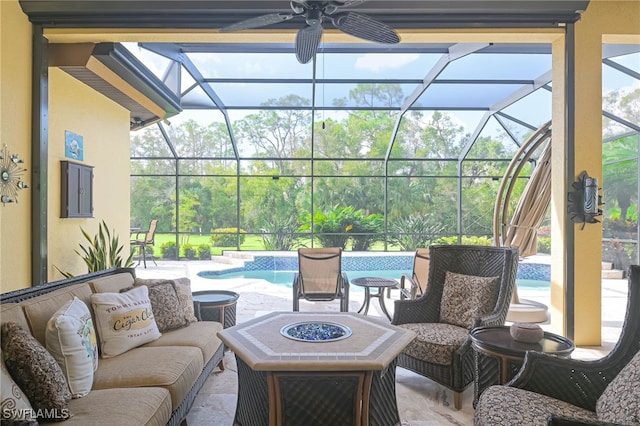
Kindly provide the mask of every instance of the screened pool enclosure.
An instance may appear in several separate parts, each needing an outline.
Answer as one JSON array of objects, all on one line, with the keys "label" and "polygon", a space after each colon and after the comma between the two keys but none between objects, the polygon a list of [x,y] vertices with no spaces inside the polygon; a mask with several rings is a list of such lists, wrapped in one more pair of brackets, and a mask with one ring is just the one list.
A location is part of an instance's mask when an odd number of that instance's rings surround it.
[{"label": "screened pool enclosure", "polygon": [[[158,255],[189,256],[196,246],[256,250],[290,250],[302,246],[340,245],[350,250],[411,250],[436,242],[491,242],[493,213],[497,190],[509,163],[527,137],[551,119],[552,61],[550,44],[403,44],[391,47],[369,43],[340,44],[322,43],[315,58],[307,64],[297,63],[292,44],[188,44],[144,43],[125,47],[180,97],[181,113],[131,134],[131,226],[144,227],[153,219],[159,219],[159,232],[164,236],[156,246]],[[640,45],[603,45],[603,134],[605,218],[627,225],[637,241]],[[516,193],[520,193],[537,162],[537,152],[518,178]],[[160,253],[161,246],[172,247],[174,251]],[[539,236],[548,236],[544,222]]]}]

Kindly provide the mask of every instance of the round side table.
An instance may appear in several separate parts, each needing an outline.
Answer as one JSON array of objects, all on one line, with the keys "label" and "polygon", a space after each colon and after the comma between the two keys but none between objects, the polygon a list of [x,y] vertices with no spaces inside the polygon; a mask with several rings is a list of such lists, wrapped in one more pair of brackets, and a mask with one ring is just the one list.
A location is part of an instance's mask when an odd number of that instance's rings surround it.
[{"label": "round side table", "polygon": [[221,290],[208,290],[204,291],[193,292],[194,305],[195,315],[198,320],[203,321],[216,321],[222,323],[224,329],[236,325],[236,306],[239,296],[236,292]]},{"label": "round side table", "polygon": [[[363,287],[365,291],[365,297],[363,305],[358,311],[358,314],[364,310],[364,315],[367,315],[371,298],[378,298],[381,309],[390,321],[391,317],[388,312],[384,303],[384,289],[393,288],[397,288],[399,284],[396,280],[376,277],[364,277],[360,278],[356,278],[350,281],[352,284]],[[377,293],[371,293],[370,288],[376,288],[378,289]]]},{"label": "round side table", "polygon": [[508,326],[500,327],[479,327],[471,331],[470,335],[472,346],[475,352],[474,399],[474,408],[481,393],[488,387],[495,384],[504,384],[513,378],[522,365],[527,351],[535,351],[548,353],[563,357],[569,357],[575,348],[574,342],[564,337],[550,332],[544,332],[544,337],[536,343],[526,343],[517,341],[512,338]]}]

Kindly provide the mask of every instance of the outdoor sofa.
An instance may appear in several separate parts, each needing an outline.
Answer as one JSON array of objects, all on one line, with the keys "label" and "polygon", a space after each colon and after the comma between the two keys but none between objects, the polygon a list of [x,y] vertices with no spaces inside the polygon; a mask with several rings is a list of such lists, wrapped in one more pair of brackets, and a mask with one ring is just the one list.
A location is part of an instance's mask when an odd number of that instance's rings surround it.
[{"label": "outdoor sofa", "polygon": [[[66,425],[174,425],[183,424],[198,392],[216,366],[223,368],[222,361],[224,346],[216,335],[223,327],[217,322],[196,320],[190,295],[190,281],[186,278],[171,280],[136,280],[134,269],[111,269],[15,291],[1,295],[2,349],[2,425],[11,416],[40,417],[36,420],[42,425],[54,420]],[[95,334],[82,342],[85,346],[95,341],[97,353],[89,349],[78,358],[78,348],[70,349],[81,331],[89,329],[89,320],[94,326]],[[180,308],[168,314],[159,308],[153,310],[154,320],[149,322],[149,301],[159,306],[166,305],[171,311],[178,302]],[[123,341],[109,340],[111,329],[100,328],[105,324],[114,330],[130,332]],[[79,333],[66,333],[65,324],[77,325],[82,318],[86,319],[78,329]],[[83,313],[84,306],[89,307],[89,314],[74,316],[74,308]],[[133,314],[121,313],[122,307],[133,307]],[[51,364],[49,355],[54,356],[54,364],[66,367],[59,370]],[[123,297],[133,298],[130,303],[116,303]],[[61,355],[57,343],[68,345]],[[149,342],[137,345],[137,339],[141,336]],[[105,323],[103,317],[105,313],[113,314]],[[35,365],[45,368],[27,372]],[[40,344],[33,344],[32,337]],[[48,381],[42,377],[49,375]]]}]

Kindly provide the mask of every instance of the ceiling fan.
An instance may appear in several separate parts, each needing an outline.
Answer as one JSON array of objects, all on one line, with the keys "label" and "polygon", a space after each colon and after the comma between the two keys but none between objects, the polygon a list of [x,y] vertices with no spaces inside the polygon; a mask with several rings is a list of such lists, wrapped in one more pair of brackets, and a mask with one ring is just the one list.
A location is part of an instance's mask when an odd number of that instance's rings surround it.
[{"label": "ceiling fan", "polygon": [[341,8],[365,2],[366,0],[321,1],[311,0],[290,0],[291,13],[273,13],[250,18],[221,28],[220,32],[229,32],[266,26],[303,16],[306,22],[306,26],[298,31],[296,38],[295,50],[298,61],[303,64],[307,63],[314,57],[321,39],[323,29],[322,24],[323,20],[330,20],[335,28],[353,36],[370,41],[388,44],[394,44],[399,42],[400,38],[393,28],[367,15],[351,12],[343,12],[335,13]]}]

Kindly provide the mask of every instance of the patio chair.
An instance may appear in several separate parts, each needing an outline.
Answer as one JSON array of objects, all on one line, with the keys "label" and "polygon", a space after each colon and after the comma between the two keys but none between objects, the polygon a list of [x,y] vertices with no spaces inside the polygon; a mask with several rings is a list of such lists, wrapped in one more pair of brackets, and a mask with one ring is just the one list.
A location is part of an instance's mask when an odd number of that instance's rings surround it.
[{"label": "patio chair", "polygon": [[629,269],[626,314],[617,343],[606,356],[593,360],[582,360],[558,357],[540,352],[528,351],[523,364],[515,377],[505,385],[488,387],[480,396],[475,412],[474,422],[475,426],[520,424],[535,425],[592,425],[637,424],[640,420],[640,391],[638,386],[640,365],[640,282],[640,265],[632,265]]},{"label": "patio chair", "polygon": [[304,299],[310,301],[330,301],[340,298],[340,312],[348,312],[349,281],[346,274],[341,271],[341,264],[342,248],[337,247],[333,248],[298,248],[298,257],[299,271],[294,275],[293,286],[293,311],[299,311],[299,300]]},{"label": "patio chair", "polygon": [[[158,220],[154,219],[150,223],[148,230],[132,231],[130,244],[135,247],[139,247],[140,256],[138,260],[138,266],[140,263],[141,258],[144,264],[144,268],[146,268],[146,250],[147,246],[153,246]],[[155,258],[151,254],[151,258],[156,266]]]},{"label": "patio chair", "polygon": [[462,392],[473,382],[475,365],[469,334],[473,328],[481,326],[500,326],[504,324],[515,283],[518,265],[518,249],[501,247],[459,245],[438,245],[429,247],[429,264],[428,285],[421,297],[411,300],[396,300],[393,324],[415,331],[418,335],[398,356],[398,366],[411,370],[444,386],[454,392],[454,405],[456,409],[461,408]]},{"label": "patio chair", "polygon": [[400,295],[401,299],[414,299],[422,295],[426,287],[429,268],[429,248],[418,248],[414,255],[413,267],[411,275],[407,274],[403,274],[400,279]]}]

